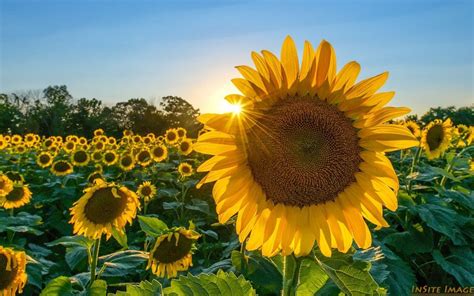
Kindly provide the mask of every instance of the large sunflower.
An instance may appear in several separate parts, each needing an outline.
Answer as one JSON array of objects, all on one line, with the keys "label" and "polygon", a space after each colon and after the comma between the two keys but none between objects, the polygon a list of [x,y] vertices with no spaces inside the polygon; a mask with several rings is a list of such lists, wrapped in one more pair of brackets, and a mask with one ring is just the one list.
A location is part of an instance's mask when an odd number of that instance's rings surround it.
[{"label": "large sunflower", "polygon": [[77,201],[76,201],[71,209],[71,219],[69,223],[73,224],[73,230],[74,234],[81,235],[94,239],[100,238],[102,234],[106,234],[106,238],[109,239],[115,229],[121,233],[124,233],[124,228],[127,223],[131,224],[136,215],[139,202],[137,195],[135,193],[124,186],[120,186],[113,183],[108,183],[100,179],[95,179],[93,186],[84,190],[85,194]]},{"label": "large sunflower", "polygon": [[13,182],[7,175],[0,173],[0,197],[4,196],[11,192],[13,189]]},{"label": "large sunflower", "polygon": [[253,51],[251,55],[257,70],[246,66],[237,67],[244,78],[231,80],[244,95],[230,95],[225,98],[231,103],[240,105],[240,113],[204,114],[198,118],[210,131],[200,136],[194,147],[195,151],[215,156],[199,166],[198,171],[210,171],[197,186],[216,181],[213,192],[220,223],[237,214],[236,229],[241,242],[247,239],[246,247],[249,251],[261,248],[263,255],[272,256],[281,251],[283,255],[293,254],[300,256],[309,254],[316,240],[324,256],[331,256],[331,247],[346,253],[354,241],[364,249],[371,245],[371,234],[363,218],[379,226],[388,226],[382,215],[382,205],[393,211],[397,208],[398,179],[390,161],[383,153],[415,146],[418,142],[406,127],[386,122],[409,112],[409,108],[383,107],[394,96],[393,92],[376,93],[389,76],[386,72],[355,84],[361,66],[351,61],[336,74],[336,59],[334,50],[328,42],[322,41],[316,50],[306,41],[300,67],[293,39],[287,37],[283,45],[280,61],[272,52],[264,50],[261,55]]},{"label": "large sunflower", "polygon": [[32,194],[27,184],[23,184],[21,183],[15,182],[11,191],[6,195],[2,197],[0,195],[0,205],[7,209],[18,208],[30,202]]},{"label": "large sunflower", "polygon": [[443,152],[448,149],[451,141],[453,128],[452,127],[452,123],[450,119],[444,121],[437,119],[428,124],[423,130],[421,140],[421,144],[427,155],[428,159],[432,159],[440,157]]},{"label": "large sunflower", "polygon": [[193,230],[181,227],[172,229],[158,237],[154,246],[154,247],[150,253],[147,269],[150,267],[153,273],[160,277],[172,278],[177,276],[178,271],[186,271],[192,264],[192,255],[195,241],[201,236]]},{"label": "large sunflower", "polygon": [[25,285],[27,281],[26,264],[26,256],[25,252],[21,251],[14,251],[13,249],[7,248],[0,246],[0,295],[7,296],[14,296],[17,292],[22,293]]}]

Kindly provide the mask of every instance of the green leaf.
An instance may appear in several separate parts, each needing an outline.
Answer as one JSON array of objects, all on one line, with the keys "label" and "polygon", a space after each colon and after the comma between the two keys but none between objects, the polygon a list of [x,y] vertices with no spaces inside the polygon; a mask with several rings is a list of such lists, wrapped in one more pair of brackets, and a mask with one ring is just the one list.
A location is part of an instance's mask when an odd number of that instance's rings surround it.
[{"label": "green leaf", "polygon": [[186,276],[181,276],[177,279],[171,281],[171,286],[165,289],[164,290],[164,295],[185,295],[183,296],[204,295],[215,296],[226,295],[241,296],[256,295],[255,291],[247,280],[242,276],[237,277],[234,273],[226,273],[220,270],[217,274],[201,274],[198,276],[194,276],[190,274]]},{"label": "green leaf", "polygon": [[329,278],[325,271],[313,260],[306,258],[302,260],[300,268],[299,279],[296,293],[299,296],[313,295],[323,287]]},{"label": "green leaf", "polygon": [[160,292],[162,288],[160,282],[155,279],[151,281],[152,282],[146,280],[141,282],[137,285],[130,285],[130,284],[126,286],[126,291],[125,295],[130,296],[152,296],[159,295]]},{"label": "green leaf", "polygon": [[81,246],[75,246],[77,247],[72,247],[66,248],[66,252],[65,259],[68,265],[71,269],[72,270],[82,270],[86,268],[88,264],[87,261],[88,256],[87,251],[87,249]]},{"label": "green leaf", "polygon": [[415,276],[412,270],[409,265],[389,249],[388,247],[382,246],[383,254],[384,252],[385,258],[381,261],[386,265],[386,269],[391,273],[382,283],[385,287],[386,285],[391,295],[395,295],[406,296],[411,295],[411,290],[415,282]]},{"label": "green leaf", "polygon": [[404,254],[409,255],[417,253],[425,253],[430,252],[433,248],[433,234],[430,228],[428,227],[423,228],[421,224],[417,224],[413,227],[409,227],[408,231],[395,232],[384,237],[383,242],[388,245],[395,249],[400,253]]},{"label": "green leaf", "polygon": [[457,203],[470,210],[474,210],[474,192],[470,192],[470,194],[469,195],[462,193],[458,191],[450,190],[446,190],[440,193],[443,197],[445,197]]},{"label": "green leaf", "polygon": [[68,296],[73,295],[73,291],[71,282],[69,278],[64,276],[60,276],[50,281],[43,291],[42,291],[40,295],[43,296]]},{"label": "green leaf", "polygon": [[8,215],[4,215],[0,216],[0,233],[8,230],[21,233],[30,233],[36,235],[41,235],[43,232],[35,228],[43,223],[41,216],[34,215],[24,212],[17,213],[13,218]]},{"label": "green leaf", "polygon": [[140,227],[146,234],[153,237],[157,237],[161,235],[163,231],[167,230],[168,226],[164,222],[159,219],[155,217],[138,215],[138,216]]},{"label": "green leaf", "polygon": [[443,270],[455,277],[458,282],[461,286],[466,287],[474,286],[474,259],[473,250],[468,247],[450,247],[451,255],[444,257],[438,249],[433,252],[433,257],[437,264],[439,264]]},{"label": "green leaf", "polygon": [[144,264],[148,259],[148,253],[142,251],[134,250],[127,250],[123,251],[119,251],[114,253],[99,257],[99,263],[103,266],[100,268],[105,268],[100,277],[119,277],[124,276],[135,273],[140,270],[139,266]]},{"label": "green leaf", "polygon": [[107,292],[107,282],[103,280],[95,280],[91,286],[88,290],[88,296],[105,296]]},{"label": "green leaf", "polygon": [[115,240],[119,243],[123,250],[124,249],[128,249],[128,242],[127,235],[125,231],[123,233],[116,230],[117,229],[113,227],[112,230],[112,234]]},{"label": "green leaf", "polygon": [[61,246],[70,247],[81,246],[85,248],[90,248],[93,244],[94,241],[90,239],[83,236],[64,236],[54,241],[47,243],[45,243],[45,245],[50,246],[63,245]]},{"label": "green leaf", "polygon": [[327,274],[335,283],[341,291],[349,295],[380,295],[380,288],[371,275],[369,271],[371,266],[369,262],[361,261],[353,261],[351,254],[344,254],[336,252],[330,257],[325,257],[319,253],[318,256],[322,267]]},{"label": "green leaf", "polygon": [[282,288],[282,276],[276,265],[268,259],[255,252],[252,252],[245,256],[239,251],[232,251],[231,256],[233,266],[247,279],[251,282],[253,287],[256,289],[257,294],[261,295],[270,294],[278,294]]},{"label": "green leaf", "polygon": [[455,245],[463,245],[467,244],[465,239],[460,228],[466,223],[466,219],[455,211],[449,208],[438,205],[432,204],[424,204],[416,207],[416,211],[417,211],[421,219],[429,226],[433,229],[449,237]]}]

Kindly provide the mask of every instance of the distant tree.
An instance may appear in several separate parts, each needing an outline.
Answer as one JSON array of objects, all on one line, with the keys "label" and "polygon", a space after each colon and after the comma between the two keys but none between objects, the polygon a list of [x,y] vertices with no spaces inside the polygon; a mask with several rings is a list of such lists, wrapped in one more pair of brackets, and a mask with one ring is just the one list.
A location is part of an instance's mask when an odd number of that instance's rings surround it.
[{"label": "distant tree", "polygon": [[90,137],[93,135],[93,131],[100,125],[104,119],[102,114],[103,110],[102,102],[94,98],[92,99],[81,98],[72,106],[66,125],[67,129],[74,132],[77,135],[85,136]]},{"label": "distant tree", "polygon": [[13,96],[9,96],[5,94],[0,94],[0,133],[10,133],[14,134],[23,132],[23,123],[24,117],[21,111],[19,97]]},{"label": "distant tree", "polygon": [[190,103],[180,97],[174,96],[167,96],[162,98],[160,105],[164,113],[166,121],[170,127],[182,127],[186,129],[190,135],[196,137],[198,130],[202,128],[202,125],[196,120],[199,115],[199,109],[195,109]]},{"label": "distant tree", "polygon": [[470,125],[474,125],[474,107],[472,106],[462,107],[458,109],[452,105],[448,107],[440,107],[430,108],[428,112],[421,116],[420,120],[425,124],[426,124],[435,119],[440,119],[444,120],[448,118],[452,120],[455,125],[461,124]]}]

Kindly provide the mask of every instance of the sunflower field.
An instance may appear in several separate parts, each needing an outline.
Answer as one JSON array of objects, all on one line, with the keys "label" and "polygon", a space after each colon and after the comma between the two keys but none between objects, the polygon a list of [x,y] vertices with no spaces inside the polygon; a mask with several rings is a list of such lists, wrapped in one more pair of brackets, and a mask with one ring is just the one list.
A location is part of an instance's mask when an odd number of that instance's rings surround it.
[{"label": "sunflower field", "polygon": [[236,109],[227,114],[202,114],[198,119],[204,126],[197,138],[190,137],[184,128],[172,128],[162,135],[141,135],[125,129],[122,137],[111,137],[102,129],[97,129],[90,138],[75,135],[53,136],[0,134],[0,295],[354,295],[409,295],[420,292],[455,293],[474,293],[474,207],[473,126],[453,125],[450,118],[438,118],[427,124],[400,118],[411,112],[409,108],[384,106],[393,98],[394,92],[378,92],[388,77],[387,73],[356,82],[361,66],[356,62],[350,62],[337,72],[335,50],[325,40],[316,48],[306,41],[300,63],[294,41],[289,37],[284,40],[280,58],[268,51],[251,54],[256,67],[237,66],[243,77],[232,80],[241,93],[225,97]]}]

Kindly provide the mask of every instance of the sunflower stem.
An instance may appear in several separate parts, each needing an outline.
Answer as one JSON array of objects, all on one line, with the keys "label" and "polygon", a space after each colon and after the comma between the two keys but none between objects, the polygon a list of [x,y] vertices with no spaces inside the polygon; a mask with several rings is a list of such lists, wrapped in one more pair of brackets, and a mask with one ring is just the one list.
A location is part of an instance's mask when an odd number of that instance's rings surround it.
[{"label": "sunflower stem", "polygon": [[298,282],[299,272],[300,267],[301,263],[301,260],[293,255],[283,256],[283,281],[282,285],[283,287],[281,296],[296,296],[296,290]]},{"label": "sunflower stem", "polygon": [[[453,157],[449,163],[446,168],[446,172],[449,173],[452,169],[458,157],[460,157],[462,154],[471,149],[472,146],[471,146],[463,149]],[[446,176],[443,176],[440,182],[440,186],[444,188],[445,184],[447,180]]]},{"label": "sunflower stem", "polygon": [[95,281],[96,275],[96,270],[99,252],[101,240],[101,237],[99,237],[99,238],[95,240],[93,247],[94,248],[93,252],[94,252],[90,266],[90,270],[91,276],[90,283],[91,287],[94,281]]}]

